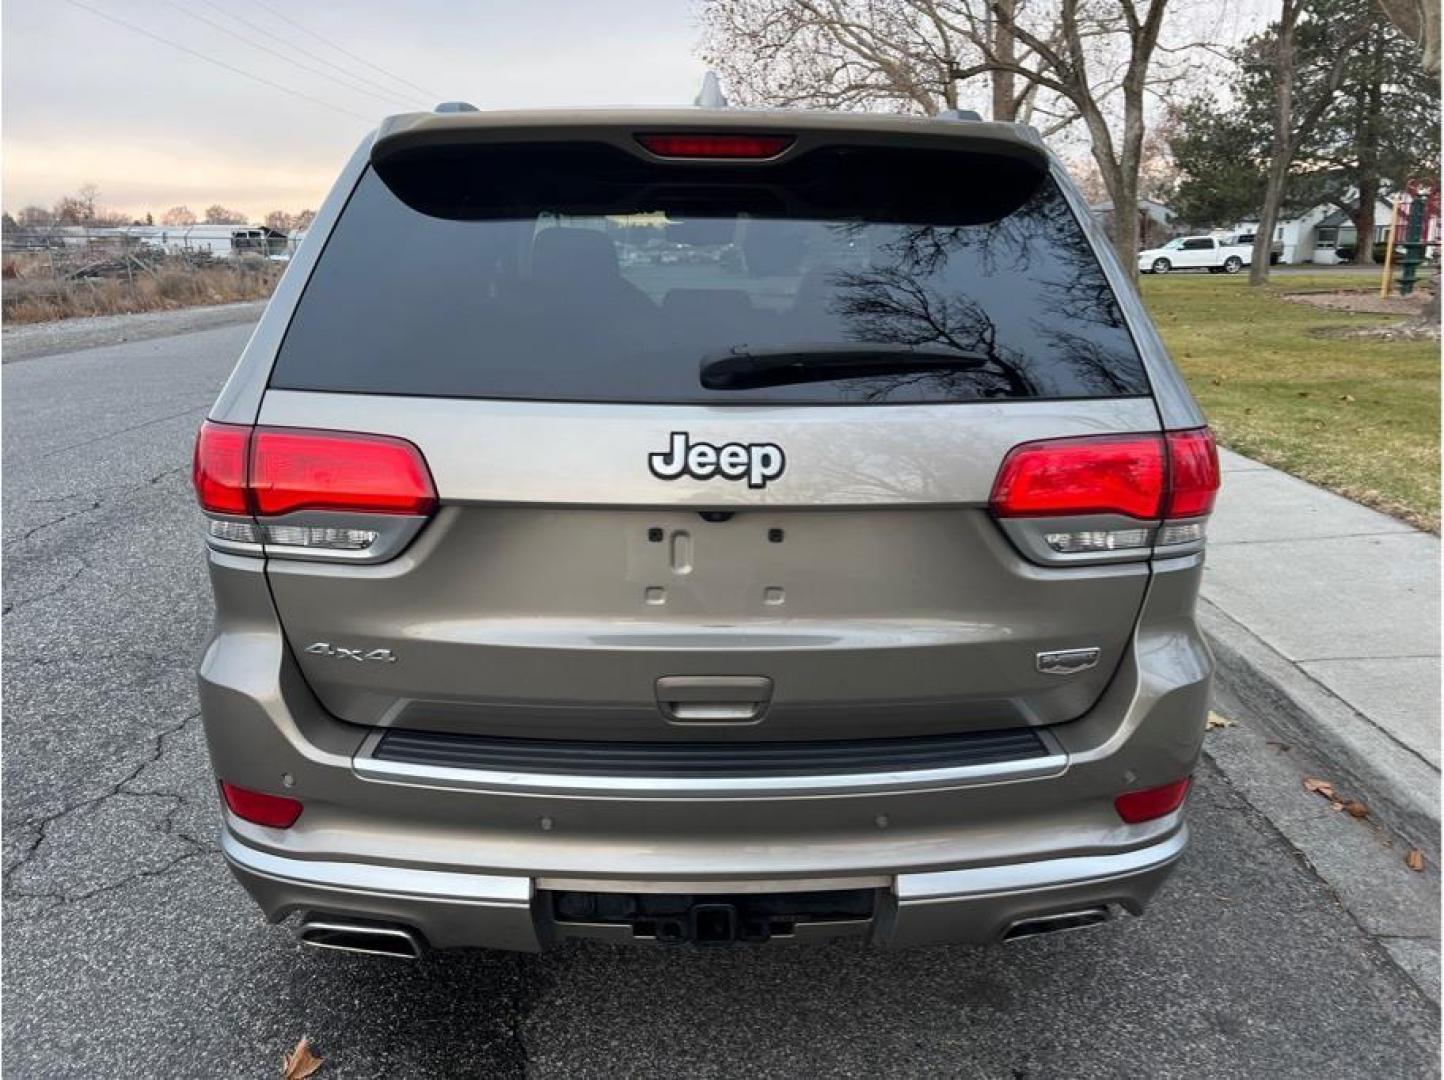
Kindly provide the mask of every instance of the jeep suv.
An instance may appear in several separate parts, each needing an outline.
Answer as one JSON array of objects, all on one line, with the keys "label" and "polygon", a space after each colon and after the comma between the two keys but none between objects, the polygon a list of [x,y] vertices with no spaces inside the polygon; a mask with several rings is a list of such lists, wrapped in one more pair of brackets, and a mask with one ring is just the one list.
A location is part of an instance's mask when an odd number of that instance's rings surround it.
[{"label": "jeep suv", "polygon": [[1185,848],[1183,805],[1202,740],[1212,663],[1193,616],[1218,469],[1211,435],[1121,268],[1065,172],[1029,128],[959,119],[724,110],[481,112],[466,110],[389,117],[346,165],[198,436],[194,478],[206,525],[217,616],[199,668],[205,730],[224,805],[223,854],[270,920],[292,917],[306,944],[401,956],[454,945],[533,950],[574,937],[653,943],[801,942],[850,936],[892,946],[1006,940],[1140,912]]}]

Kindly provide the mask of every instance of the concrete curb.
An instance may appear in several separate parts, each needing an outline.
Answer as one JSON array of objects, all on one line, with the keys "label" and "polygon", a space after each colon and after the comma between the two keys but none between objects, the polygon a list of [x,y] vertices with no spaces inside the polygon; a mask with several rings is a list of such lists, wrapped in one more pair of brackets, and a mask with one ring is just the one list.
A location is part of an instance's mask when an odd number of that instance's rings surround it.
[{"label": "concrete curb", "polygon": [[1440,775],[1430,764],[1357,711],[1208,600],[1199,599],[1198,619],[1218,659],[1217,680],[1236,698],[1268,722],[1283,739],[1305,746],[1334,769],[1329,779],[1370,806],[1376,818],[1409,842],[1432,854],[1440,851]]}]

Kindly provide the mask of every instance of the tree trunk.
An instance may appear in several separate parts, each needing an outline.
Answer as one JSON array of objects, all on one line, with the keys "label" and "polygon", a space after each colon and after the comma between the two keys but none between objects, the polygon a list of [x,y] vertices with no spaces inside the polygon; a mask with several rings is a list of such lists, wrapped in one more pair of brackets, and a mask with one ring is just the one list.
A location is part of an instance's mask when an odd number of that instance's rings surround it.
[{"label": "tree trunk", "polygon": [[1249,281],[1250,285],[1266,284],[1268,280],[1273,239],[1279,217],[1287,180],[1288,160],[1277,156],[1271,161],[1267,176],[1266,187],[1252,254]]},{"label": "tree trunk", "polygon": [[1357,208],[1350,216],[1356,228],[1356,246],[1354,263],[1361,265],[1371,265],[1374,261],[1372,251],[1374,242],[1373,237],[1375,226],[1376,204],[1378,200],[1379,184],[1377,176],[1370,172],[1361,172],[1359,187]]},{"label": "tree trunk", "polygon": [[1274,131],[1264,199],[1250,265],[1249,285],[1256,286],[1268,283],[1273,236],[1284,196],[1288,172],[1291,161],[1292,93],[1294,74],[1294,33],[1297,16],[1296,0],[1283,0],[1278,28],[1274,69]]},{"label": "tree trunk", "polygon": [[1137,259],[1140,248],[1140,220],[1138,198],[1139,182],[1136,168],[1131,172],[1110,156],[1099,152],[1095,148],[1094,157],[1113,206],[1111,236],[1115,250],[1126,271],[1136,282],[1138,275]]},{"label": "tree trunk", "polygon": [[1384,123],[1383,82],[1385,76],[1382,58],[1385,45],[1383,28],[1380,24],[1371,32],[1369,46],[1370,56],[1369,77],[1360,97],[1360,120],[1358,140],[1357,209],[1351,216],[1356,228],[1356,247],[1354,263],[1361,265],[1371,265],[1375,261],[1373,256],[1375,216],[1380,186],[1378,158]]},{"label": "tree trunk", "polygon": [[[992,49],[1000,62],[1011,64],[1016,63],[1015,35],[1013,29],[1013,22],[1016,0],[994,0],[998,13],[992,17]],[[1012,122],[1016,120],[1017,110],[1017,100],[1015,96],[1015,77],[1014,72],[996,69],[991,72],[992,106],[992,117],[994,121]]]}]

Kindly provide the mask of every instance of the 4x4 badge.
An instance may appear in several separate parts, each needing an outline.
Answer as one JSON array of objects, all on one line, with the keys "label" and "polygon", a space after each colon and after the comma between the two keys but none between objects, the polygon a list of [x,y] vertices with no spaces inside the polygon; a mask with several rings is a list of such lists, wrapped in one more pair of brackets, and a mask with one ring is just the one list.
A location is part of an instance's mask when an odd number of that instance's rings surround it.
[{"label": "4x4 badge", "polygon": [[347,659],[358,662],[374,661],[388,663],[396,662],[397,658],[390,648],[377,648],[368,650],[339,646],[324,642],[317,642],[306,646],[305,653],[339,659]]},{"label": "4x4 badge", "polygon": [[774,443],[727,443],[720,446],[705,442],[692,443],[688,432],[671,432],[669,450],[651,453],[648,457],[649,470],[660,479],[673,480],[684,475],[699,480],[707,480],[719,475],[728,480],[746,480],[749,488],[760,489],[784,473],[786,462],[783,450]]}]

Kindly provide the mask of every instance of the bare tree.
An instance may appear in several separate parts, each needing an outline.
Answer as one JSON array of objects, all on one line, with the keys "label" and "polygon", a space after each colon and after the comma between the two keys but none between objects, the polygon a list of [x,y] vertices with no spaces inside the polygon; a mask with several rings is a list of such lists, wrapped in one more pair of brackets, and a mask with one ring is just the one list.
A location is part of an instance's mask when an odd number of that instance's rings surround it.
[{"label": "bare tree", "polygon": [[209,224],[247,224],[247,217],[243,213],[228,209],[219,204],[214,204],[206,209],[204,221]]},{"label": "bare tree", "polygon": [[296,213],[292,218],[292,229],[298,231],[306,229],[310,226],[316,216],[316,212],[310,209],[306,209]]},{"label": "bare tree", "polygon": [[166,210],[161,217],[162,224],[169,226],[187,226],[194,225],[198,220],[196,215],[187,206],[181,205]]},{"label": "bare tree", "polygon": [[730,96],[743,103],[847,109],[896,109],[927,114],[958,107],[957,86],[951,75],[961,58],[954,53],[959,41],[933,16],[936,5],[929,2],[872,3],[867,0],[710,0],[700,12],[703,29],[702,56],[724,76]]},{"label": "bare tree", "polygon": [[288,232],[294,227],[292,215],[282,210],[275,210],[268,213],[264,219],[264,224],[269,228],[279,232]]},{"label": "bare tree", "polygon": [[1332,63],[1324,74],[1322,86],[1313,95],[1307,107],[1295,115],[1294,94],[1297,71],[1297,38],[1300,18],[1308,0],[1281,0],[1280,18],[1269,33],[1257,40],[1258,47],[1270,54],[1263,58],[1270,65],[1273,89],[1273,136],[1266,172],[1265,189],[1256,236],[1260,239],[1253,247],[1249,281],[1252,286],[1268,282],[1273,236],[1285,195],[1290,168],[1301,147],[1335,97],[1354,47],[1368,31],[1369,21],[1367,8],[1351,27],[1344,29]]},{"label": "bare tree", "polygon": [[98,185],[93,182],[88,182],[81,185],[75,197],[78,204],[83,210],[84,220],[89,221],[95,218],[99,189]]},{"label": "bare tree", "polygon": [[[1139,172],[1143,157],[1145,93],[1160,93],[1175,75],[1188,44],[1160,46],[1166,0],[950,0],[708,0],[702,10],[703,56],[728,78],[730,90],[739,101],[777,106],[804,105],[838,108],[902,108],[931,115],[960,105],[960,90],[985,75],[990,81],[993,118],[1036,123],[1046,138],[1081,120],[1087,130],[1093,158],[1116,210],[1115,245],[1126,267],[1134,268],[1139,244]],[[1157,62],[1162,48],[1173,63]]]},{"label": "bare tree", "polygon": [[[1113,243],[1125,267],[1135,274],[1140,235],[1139,180],[1145,130],[1144,106],[1168,0],[1059,0],[1055,17],[1046,25],[1025,26],[1010,5],[993,0],[986,9],[992,19],[1010,29],[1014,38],[1033,53],[1033,63],[1025,65],[997,53],[987,22],[967,1],[959,5],[964,30],[982,55],[976,64],[955,73],[961,80],[984,72],[1009,71],[1034,86],[1049,91],[1072,106],[1088,131],[1092,155],[1114,207]],[[1121,70],[1109,71],[1108,58],[1115,50],[1121,54]],[[1122,122],[1115,133],[1113,96],[1118,96]]]},{"label": "bare tree", "polygon": [[18,224],[23,227],[32,228],[46,227],[55,224],[55,215],[52,210],[37,205],[22,207],[16,214]]}]

